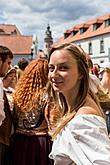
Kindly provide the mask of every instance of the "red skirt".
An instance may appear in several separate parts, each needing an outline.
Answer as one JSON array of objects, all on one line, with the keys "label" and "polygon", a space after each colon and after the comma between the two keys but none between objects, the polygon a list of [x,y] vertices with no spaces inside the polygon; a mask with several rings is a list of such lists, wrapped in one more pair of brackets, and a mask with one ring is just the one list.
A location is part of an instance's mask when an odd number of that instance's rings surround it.
[{"label": "red skirt", "polygon": [[14,134],[12,145],[12,165],[52,165],[54,164],[53,160],[49,159],[49,156],[48,156],[51,150],[52,145],[52,141],[51,141],[49,136],[44,135],[36,136],[29,136],[21,134],[16,134],[15,136]]}]

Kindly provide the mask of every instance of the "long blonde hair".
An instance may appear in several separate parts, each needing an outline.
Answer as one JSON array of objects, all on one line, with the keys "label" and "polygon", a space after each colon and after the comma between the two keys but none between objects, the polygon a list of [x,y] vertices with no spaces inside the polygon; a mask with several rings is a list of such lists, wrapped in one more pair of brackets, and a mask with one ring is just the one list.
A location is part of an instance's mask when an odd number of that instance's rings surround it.
[{"label": "long blonde hair", "polygon": [[[76,59],[77,64],[79,73],[82,77],[80,80],[79,90],[78,91],[75,102],[74,109],[72,109],[68,112],[67,104],[65,98],[62,93],[59,93],[59,94],[54,91],[50,83],[48,85],[48,94],[52,96],[55,103],[57,102],[57,106],[58,104],[60,105],[56,107],[61,107],[60,110],[60,112],[59,119],[55,120],[58,121],[54,124],[55,126],[54,128],[50,133],[53,139],[57,136],[57,135],[62,129],[75,115],[79,108],[83,106],[86,101],[86,98],[88,94],[92,97],[98,106],[100,107],[100,106],[96,97],[93,92],[89,89],[89,68],[87,64],[86,54],[81,48],[74,44],[70,43],[66,43],[59,45],[55,47],[54,47],[50,50],[49,59],[50,61],[51,55],[52,53],[57,50],[65,50],[69,52],[74,59]],[[50,116],[54,116],[54,110]],[[54,120],[54,117],[53,118]]]}]

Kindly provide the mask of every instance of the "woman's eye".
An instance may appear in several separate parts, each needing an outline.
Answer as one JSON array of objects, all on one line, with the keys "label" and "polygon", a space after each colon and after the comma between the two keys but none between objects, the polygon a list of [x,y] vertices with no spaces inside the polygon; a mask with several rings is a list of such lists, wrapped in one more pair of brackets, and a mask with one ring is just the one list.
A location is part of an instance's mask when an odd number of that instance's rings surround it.
[{"label": "woman's eye", "polygon": [[64,71],[68,69],[68,67],[66,66],[61,66],[60,69],[62,71]]},{"label": "woman's eye", "polygon": [[49,72],[53,72],[54,71],[54,67],[49,67]]}]

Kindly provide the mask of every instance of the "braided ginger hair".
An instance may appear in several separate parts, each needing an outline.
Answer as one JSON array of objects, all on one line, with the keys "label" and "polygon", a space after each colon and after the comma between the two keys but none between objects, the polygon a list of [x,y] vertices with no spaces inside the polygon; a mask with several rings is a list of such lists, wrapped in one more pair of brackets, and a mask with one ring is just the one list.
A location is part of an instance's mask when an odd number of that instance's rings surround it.
[{"label": "braided ginger hair", "polygon": [[14,96],[14,101],[16,108],[22,111],[23,112],[27,112],[33,109],[33,108],[37,108],[39,102],[42,99],[45,88],[48,78],[48,63],[47,61],[42,59],[37,59],[39,60],[33,60],[26,68],[23,72],[23,73],[18,82],[16,86],[16,90]]}]

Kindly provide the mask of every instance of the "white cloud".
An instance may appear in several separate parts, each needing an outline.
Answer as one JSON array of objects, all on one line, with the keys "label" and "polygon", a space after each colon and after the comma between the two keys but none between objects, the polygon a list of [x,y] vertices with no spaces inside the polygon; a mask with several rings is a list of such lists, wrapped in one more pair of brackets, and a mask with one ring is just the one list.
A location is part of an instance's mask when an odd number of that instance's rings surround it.
[{"label": "white cloud", "polygon": [[54,41],[58,38],[62,36],[65,30],[66,30],[77,24],[79,24],[90,19],[103,15],[109,12],[110,1],[106,0],[81,0],[51,0],[4,0],[0,0],[0,23],[4,23],[15,24],[24,35],[33,35],[34,33],[38,35],[39,47],[43,48],[45,33],[47,26],[48,22],[49,23],[52,31],[52,34]]}]

